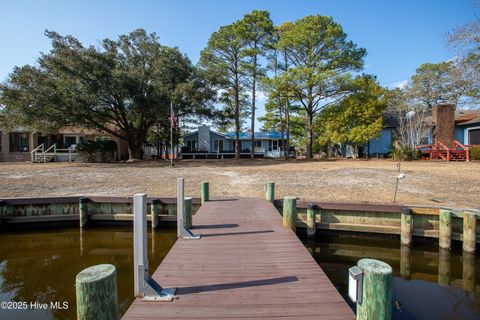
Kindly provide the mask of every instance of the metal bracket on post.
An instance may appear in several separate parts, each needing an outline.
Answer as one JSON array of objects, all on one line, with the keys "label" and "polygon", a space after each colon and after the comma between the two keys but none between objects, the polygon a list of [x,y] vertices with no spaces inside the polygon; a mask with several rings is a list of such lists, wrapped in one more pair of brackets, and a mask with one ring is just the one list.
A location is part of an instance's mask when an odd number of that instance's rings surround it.
[{"label": "metal bracket on post", "polygon": [[147,210],[146,194],[135,194],[134,197],[134,275],[134,293],[136,297],[142,297],[144,301],[169,301],[173,300],[176,288],[162,288],[154,279],[150,277],[148,270],[147,241]]},{"label": "metal bracket on post", "polygon": [[184,178],[178,178],[177,181],[177,232],[178,238],[197,240],[202,236],[193,234],[185,225],[184,216],[184,212],[185,208],[184,203],[185,199],[184,198]]}]

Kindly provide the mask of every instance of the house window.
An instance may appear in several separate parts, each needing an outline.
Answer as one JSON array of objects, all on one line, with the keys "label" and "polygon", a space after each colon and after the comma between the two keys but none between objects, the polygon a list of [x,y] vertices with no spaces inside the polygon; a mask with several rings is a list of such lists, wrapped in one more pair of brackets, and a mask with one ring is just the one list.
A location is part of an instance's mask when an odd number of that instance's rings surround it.
[{"label": "house window", "polygon": [[469,140],[469,144],[472,145],[480,145],[480,129],[476,129],[472,130],[469,130],[468,132]]},{"label": "house window", "polygon": [[255,147],[262,147],[262,141],[260,140],[255,140]]},{"label": "house window", "polygon": [[212,151],[217,152],[223,152],[224,146],[224,141],[222,140],[216,140],[218,139],[214,140],[214,150]]},{"label": "house window", "polygon": [[69,135],[71,136],[64,136],[64,144],[66,148],[68,148],[73,145],[75,145],[77,144],[78,136],[74,135]]},{"label": "house window", "polygon": [[187,140],[186,142],[187,150],[191,152],[194,151],[196,151],[197,147],[197,141],[195,140]]},{"label": "house window", "polygon": [[9,136],[9,146],[10,152],[28,152],[29,150],[29,137],[28,133],[18,133],[14,132],[16,133],[10,133]]}]

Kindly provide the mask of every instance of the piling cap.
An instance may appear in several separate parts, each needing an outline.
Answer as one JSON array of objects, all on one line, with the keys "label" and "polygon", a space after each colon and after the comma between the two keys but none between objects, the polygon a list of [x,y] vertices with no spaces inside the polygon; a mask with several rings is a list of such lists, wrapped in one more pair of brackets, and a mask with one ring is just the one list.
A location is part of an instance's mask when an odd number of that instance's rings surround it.
[{"label": "piling cap", "polygon": [[108,277],[112,275],[116,270],[114,265],[108,264],[98,264],[100,265],[95,265],[85,269],[78,273],[76,277],[76,283],[91,283]]},{"label": "piling cap", "polygon": [[384,262],[379,260],[366,258],[367,259],[363,259],[359,260],[357,264],[360,269],[365,273],[383,274],[384,275],[392,274],[392,270],[391,266]]}]

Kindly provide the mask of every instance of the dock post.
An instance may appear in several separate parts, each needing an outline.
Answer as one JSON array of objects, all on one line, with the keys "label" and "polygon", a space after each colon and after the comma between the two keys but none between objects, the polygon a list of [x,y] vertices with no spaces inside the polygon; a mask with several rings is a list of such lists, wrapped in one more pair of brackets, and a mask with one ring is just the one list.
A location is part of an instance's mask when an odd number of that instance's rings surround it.
[{"label": "dock post", "polygon": [[438,274],[438,284],[444,286],[449,286],[451,281],[451,267],[450,256],[450,252],[451,251],[440,248],[439,249]]},{"label": "dock post", "polygon": [[275,183],[273,182],[267,182],[266,187],[266,200],[272,202],[270,203],[274,203],[275,197]]},{"label": "dock post", "polygon": [[311,238],[315,237],[316,231],[316,214],[315,205],[311,203],[309,203],[307,209],[307,237]]},{"label": "dock post", "polygon": [[158,223],[160,208],[160,200],[158,199],[153,199],[151,203],[151,226],[152,230],[153,230],[158,227]]},{"label": "dock post", "polygon": [[476,281],[475,272],[475,254],[473,253],[467,252],[463,252],[463,268],[462,281],[463,289],[466,291],[474,292],[475,290],[475,279]]},{"label": "dock post", "polygon": [[451,246],[451,211],[442,209],[440,209],[439,216],[439,246],[441,249],[450,250]]},{"label": "dock post", "polygon": [[291,228],[295,233],[296,229],[297,213],[296,201],[296,197],[290,197],[284,197],[283,206],[283,226],[289,228]]},{"label": "dock post", "polygon": [[[178,178],[177,181],[177,234],[178,238],[187,239],[200,239],[200,236],[194,234],[187,228],[186,223],[185,217],[186,213],[184,191],[184,178]],[[202,184],[202,200],[203,198],[203,182]],[[190,202],[190,213],[191,211],[191,200]],[[207,196],[208,198],[208,191]],[[208,182],[207,185],[208,187]]]},{"label": "dock post", "polygon": [[133,202],[134,220],[134,224],[133,228],[134,232],[134,293],[135,297],[143,297],[143,300],[148,301],[170,301],[174,299],[175,288],[162,288],[154,279],[150,277],[148,267],[147,244],[147,205],[146,194],[135,194]]},{"label": "dock post", "polygon": [[474,253],[476,249],[476,214],[472,212],[464,212],[463,219],[463,251],[471,253]]},{"label": "dock post", "polygon": [[185,207],[184,210],[184,222],[185,226],[187,229],[191,229],[192,227],[192,198],[190,197],[185,197],[184,202]]},{"label": "dock post", "polygon": [[85,227],[88,221],[88,206],[89,198],[83,197],[79,199],[79,218],[80,228],[81,228]]},{"label": "dock post", "polygon": [[118,319],[118,303],[117,282],[116,267],[110,264],[98,264],[85,269],[77,274],[75,284],[76,289],[77,317],[78,320],[98,319]]},{"label": "dock post", "polygon": [[413,222],[412,210],[409,208],[404,208],[401,213],[401,244],[404,245],[408,246],[412,243]]},{"label": "dock post", "polygon": [[209,201],[209,182],[205,181],[203,181],[201,185],[201,204],[202,204],[207,201]]},{"label": "dock post", "polygon": [[363,273],[362,302],[357,304],[357,311],[356,320],[366,320],[377,319],[390,320],[392,317],[392,270],[391,266],[384,262],[373,259],[362,259],[358,261],[357,265]]},{"label": "dock post", "polygon": [[401,277],[407,280],[410,280],[411,272],[411,250],[410,246],[402,245],[400,247],[400,273]]}]

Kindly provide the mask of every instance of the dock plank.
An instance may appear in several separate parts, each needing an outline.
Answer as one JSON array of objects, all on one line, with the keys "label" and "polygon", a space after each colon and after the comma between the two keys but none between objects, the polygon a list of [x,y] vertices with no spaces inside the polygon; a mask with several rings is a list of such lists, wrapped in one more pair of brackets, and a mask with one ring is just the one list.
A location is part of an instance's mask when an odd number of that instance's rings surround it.
[{"label": "dock plank", "polygon": [[255,199],[230,199],[205,202],[195,215],[193,232],[203,236],[200,240],[178,240],[153,275],[163,287],[177,287],[176,299],[171,302],[145,302],[137,297],[122,319],[297,319],[355,319],[354,314],[324,273],[299,240],[294,232],[282,226],[281,217],[273,205],[266,201]]}]

